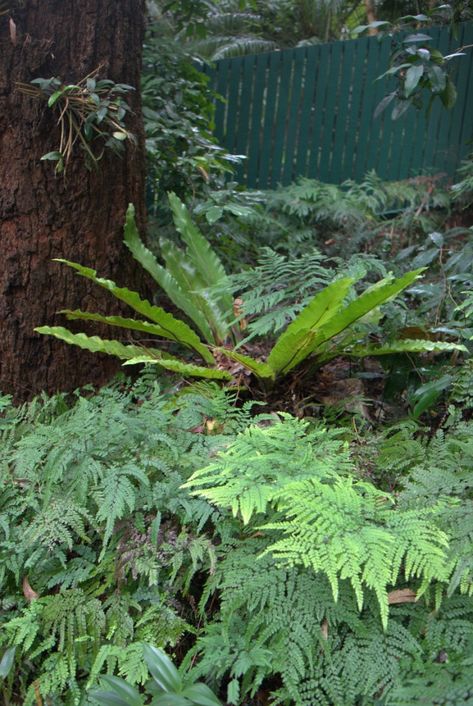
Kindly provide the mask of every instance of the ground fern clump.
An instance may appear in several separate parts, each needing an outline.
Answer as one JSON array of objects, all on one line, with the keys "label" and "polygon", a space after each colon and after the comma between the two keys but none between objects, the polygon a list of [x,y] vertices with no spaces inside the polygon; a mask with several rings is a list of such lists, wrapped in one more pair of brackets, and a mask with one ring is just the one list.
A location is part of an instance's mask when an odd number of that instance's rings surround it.
[{"label": "ground fern clump", "polygon": [[[142,641],[163,646],[176,643],[186,632],[193,630],[188,618],[192,611],[186,597],[195,572],[213,570],[216,550],[210,535],[202,528],[219,513],[202,500],[193,498],[179,487],[231,434],[247,425],[249,409],[233,410],[233,396],[204,386],[179,397],[162,393],[157,383],[148,378],[133,385],[123,382],[96,393],[40,399],[16,409],[4,398],[2,407],[0,479],[0,592],[2,597],[1,644],[4,650],[15,646],[16,659],[5,688],[13,701],[21,694],[26,706],[38,703],[38,698],[62,698],[67,706],[81,702],[86,685],[104,669],[119,673],[134,682],[144,682],[147,673],[142,660]],[[212,433],[195,433],[195,427],[206,420],[211,413],[215,428]]]},{"label": "ground fern clump", "polygon": [[[164,387],[148,372],[134,384],[122,381],[98,392],[39,399],[18,409],[3,397],[1,416],[0,574],[1,596],[0,668],[5,670],[3,689],[12,705],[36,706],[38,702],[82,706],[104,674],[119,676],[140,691],[149,678],[142,645],[150,644],[170,650],[187,683],[204,679],[223,703],[239,706],[262,699],[285,706],[393,706],[399,704],[469,704],[473,626],[471,482],[472,425],[452,403],[448,420],[433,436],[423,435],[417,422],[403,422],[385,430],[339,428],[314,419],[265,412],[264,406],[211,382]],[[370,458],[358,451],[366,436]],[[383,474],[397,482],[388,493]]]}]

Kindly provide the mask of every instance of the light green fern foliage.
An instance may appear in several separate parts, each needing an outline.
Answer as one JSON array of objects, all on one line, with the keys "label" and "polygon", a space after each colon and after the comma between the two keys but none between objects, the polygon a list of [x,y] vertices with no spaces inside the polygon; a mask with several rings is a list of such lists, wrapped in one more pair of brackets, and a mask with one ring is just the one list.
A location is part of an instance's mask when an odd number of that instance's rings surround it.
[{"label": "light green fern foliage", "polygon": [[277,561],[290,566],[303,566],[327,577],[332,589],[334,600],[338,600],[339,580],[348,579],[355,593],[359,610],[363,607],[364,592],[369,589],[377,595],[383,624],[386,628],[388,616],[388,588],[400,580],[420,582],[420,593],[434,580],[446,581],[449,575],[447,554],[448,538],[438,525],[437,518],[441,508],[435,504],[425,508],[400,509],[392,497],[375,488],[372,484],[355,478],[347,446],[334,439],[334,434],[321,429],[307,433],[308,422],[284,417],[278,424],[264,428],[251,428],[243,434],[209,466],[195,473],[186,484],[194,494],[202,496],[219,507],[231,509],[234,515],[240,514],[245,525],[256,515],[273,513],[274,520],[261,525],[261,518],[257,518],[260,531],[269,532],[272,540],[265,552],[274,556]]},{"label": "light green fern foliage", "polygon": [[[389,474],[396,472],[394,449],[398,443],[398,473],[404,488],[395,499],[361,478],[350,454],[350,447],[337,433],[285,416],[271,426],[260,425],[246,430],[208,466],[196,472],[186,484],[193,492],[242,519],[242,528],[223,540],[215,574],[208,579],[201,603],[202,612],[219,596],[219,615],[207,624],[187,658],[198,675],[212,673],[215,686],[224,679],[228,686],[227,701],[235,705],[251,699],[265,683],[282,682],[272,693],[273,703],[334,706],[386,706],[399,703],[462,703],[461,694],[467,694],[471,667],[468,656],[473,632],[473,602],[470,596],[469,561],[471,550],[469,511],[472,425],[467,424],[439,434],[428,444],[415,436],[416,425],[401,425],[386,438],[391,446],[378,456],[382,464],[389,460]],[[407,601],[416,595],[416,603],[397,602],[396,590],[408,588]]]}]

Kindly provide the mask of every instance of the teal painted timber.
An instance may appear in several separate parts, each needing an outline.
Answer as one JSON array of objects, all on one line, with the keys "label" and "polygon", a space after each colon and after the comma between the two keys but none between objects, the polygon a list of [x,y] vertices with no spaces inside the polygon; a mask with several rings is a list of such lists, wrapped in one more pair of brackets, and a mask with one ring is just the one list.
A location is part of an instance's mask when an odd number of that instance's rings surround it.
[{"label": "teal painted timber", "polygon": [[[380,39],[370,37],[222,60],[205,69],[211,85],[224,99],[216,104],[215,133],[222,145],[231,153],[244,155],[245,159],[236,174],[236,180],[249,187],[270,188],[289,183],[301,175],[333,183],[342,183],[348,179],[361,180],[368,171],[375,170],[382,179],[395,180],[421,175],[442,174],[453,176],[460,163],[473,148],[473,53],[470,49],[465,56],[452,59],[450,72],[458,91],[457,103],[448,112],[436,98],[429,111],[410,108],[397,122],[391,119],[391,107],[374,119],[375,109],[383,97],[397,87],[393,76],[375,80],[388,69],[389,56],[397,37]],[[473,22],[459,25],[458,36],[453,36],[449,27],[428,28],[433,40],[429,44],[446,53],[473,43]]]},{"label": "teal painted timber", "polygon": [[308,159],[309,144],[310,134],[311,114],[314,98],[314,91],[318,70],[320,50],[317,46],[305,48],[305,70],[304,83],[302,89],[302,101],[299,119],[299,132],[295,154],[296,158],[295,165],[295,172],[297,175],[306,174]]}]

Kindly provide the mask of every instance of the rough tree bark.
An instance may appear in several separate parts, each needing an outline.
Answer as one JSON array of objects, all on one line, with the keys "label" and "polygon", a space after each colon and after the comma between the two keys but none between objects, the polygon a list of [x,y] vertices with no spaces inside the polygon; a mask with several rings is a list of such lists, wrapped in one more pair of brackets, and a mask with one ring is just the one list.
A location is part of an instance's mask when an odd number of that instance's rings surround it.
[{"label": "rough tree bark", "polygon": [[[64,325],[64,318],[55,314],[62,308],[78,308],[116,313],[116,304],[65,267],[51,262],[53,257],[64,257],[95,268],[100,274],[137,288],[137,274],[122,244],[122,229],[126,207],[129,202],[135,203],[139,224],[144,222],[144,144],[140,108],[139,83],[144,22],[144,0],[9,0],[10,12],[0,17],[0,322],[0,391],[14,394],[17,399],[27,399],[39,391],[69,390],[85,383],[101,384],[118,368],[115,359],[90,354],[47,337],[34,334],[33,327],[44,324]],[[16,83],[55,76],[73,84],[100,66],[100,77],[136,86],[137,90],[129,100],[135,113],[127,120],[127,126],[137,137],[137,147],[127,147],[124,158],[107,152],[97,170],[87,171],[80,152],[68,168],[66,178],[55,176],[53,163],[40,161],[40,156],[57,148],[59,135],[55,116],[43,103],[18,92]]]}]

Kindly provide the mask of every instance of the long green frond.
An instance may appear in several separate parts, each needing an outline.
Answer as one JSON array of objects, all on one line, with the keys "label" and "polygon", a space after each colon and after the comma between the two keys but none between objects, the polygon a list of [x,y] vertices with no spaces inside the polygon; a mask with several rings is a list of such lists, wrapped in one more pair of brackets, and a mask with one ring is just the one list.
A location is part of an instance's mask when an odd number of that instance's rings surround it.
[{"label": "long green frond", "polygon": [[37,333],[51,335],[70,344],[75,345],[83,349],[115,356],[121,359],[127,360],[144,355],[145,351],[158,358],[162,355],[161,351],[154,349],[144,349],[143,347],[131,344],[123,344],[115,340],[103,339],[97,336],[88,336],[83,333],[74,333],[63,327],[55,326],[42,326],[34,329]]},{"label": "long green frond", "polygon": [[300,362],[305,356],[304,352],[309,348],[314,337],[319,329],[328,322],[339,312],[339,308],[355,280],[351,278],[344,278],[334,282],[319,292],[291,323],[283,334],[279,337],[268,358],[268,364],[276,374],[284,369],[289,370]]},{"label": "long green frond", "polygon": [[[202,276],[208,287],[219,285],[220,287],[227,279],[227,275],[222,263],[207,241],[193,222],[185,206],[174,193],[170,193],[168,197],[173,214],[174,224],[188,248],[188,253],[194,264],[197,270]],[[223,295],[220,300],[224,311],[231,314],[233,302],[231,295]]]},{"label": "long green frond", "polygon": [[364,346],[356,346],[347,352],[348,355],[358,357],[385,355],[400,353],[444,352],[457,351],[467,352],[467,348],[463,345],[454,343],[437,341],[410,339],[394,341],[385,345],[379,346],[368,345]]},{"label": "long green frond", "polygon": [[420,268],[410,272],[397,279],[386,278],[367,290],[353,301],[329,319],[308,341],[282,369],[285,374],[292,369],[308,356],[313,353],[324,344],[328,342],[347,328],[358,321],[371,311],[395,296],[412,284],[422,273],[425,268]]},{"label": "long green frond", "polygon": [[214,368],[207,368],[189,363],[184,362],[174,358],[169,358],[163,357],[159,358],[153,357],[152,352],[149,356],[145,354],[127,360],[123,365],[148,364],[152,364],[157,365],[167,370],[178,373],[183,376],[198,377],[209,379],[227,380],[231,380],[232,376],[228,372]]},{"label": "long green frond", "polygon": [[128,289],[118,287],[113,281],[98,277],[95,270],[64,259],[55,260],[64,263],[74,269],[82,276],[92,281],[108,291],[114,296],[127,304],[136,311],[156,323],[163,329],[167,331],[167,338],[191,347],[195,350],[209,363],[213,362],[213,358],[194,331],[186,324],[161,308],[151,304],[146,300],[141,299],[138,293]]},{"label": "long green frond", "polygon": [[176,281],[191,302],[193,307],[197,309],[211,331],[212,341],[216,343],[224,342],[228,337],[229,332],[228,317],[228,312],[223,311],[222,307],[216,296],[210,293],[208,285],[196,267],[188,252],[184,252],[169,241],[161,241],[160,246],[163,257],[166,263],[166,269]]},{"label": "long green frond", "polygon": [[127,211],[124,233],[124,242],[134,257],[166,293],[170,300],[192,320],[205,338],[210,343],[215,343],[212,332],[205,317],[194,304],[185,289],[181,287],[175,277],[159,263],[154,255],[144,244],[139,235],[134,216],[134,206],[130,204]]}]

